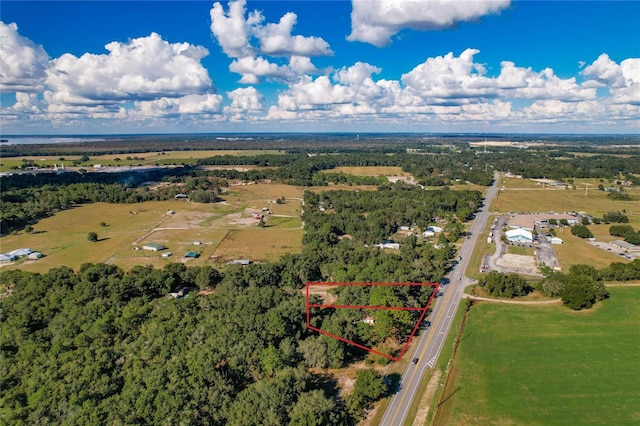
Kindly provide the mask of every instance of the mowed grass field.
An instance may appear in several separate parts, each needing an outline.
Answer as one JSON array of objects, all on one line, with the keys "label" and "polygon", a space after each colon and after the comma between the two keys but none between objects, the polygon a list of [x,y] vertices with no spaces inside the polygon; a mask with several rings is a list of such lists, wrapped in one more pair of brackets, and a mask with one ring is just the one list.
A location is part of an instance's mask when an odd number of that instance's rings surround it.
[{"label": "mowed grass field", "polygon": [[[17,268],[37,272],[43,272],[62,265],[77,268],[84,263],[106,262],[128,269],[136,265],[152,265],[160,268],[169,262],[183,261],[190,265],[219,265],[234,259],[248,259],[254,261],[276,260],[281,254],[300,251],[303,232],[300,216],[303,188],[274,184],[255,184],[229,187],[223,202],[210,204],[194,203],[184,200],[174,200],[133,204],[115,204],[99,203],[82,205],[41,220],[33,226],[35,233],[27,234],[22,232],[0,238],[0,253],[24,247],[44,253],[45,257],[32,261],[21,261],[14,264],[4,264],[3,268]],[[265,214],[267,227],[259,228],[253,214],[262,212],[262,208],[268,208],[272,214]],[[159,243],[167,249],[157,252],[134,249],[146,243]],[[199,253],[199,258],[187,260],[183,257],[189,250]],[[99,241],[91,242],[86,238],[89,232],[97,232]],[[285,197],[285,204],[274,203],[277,197]],[[162,253],[172,252],[170,258],[163,258]],[[167,214],[170,209],[174,214]]]},{"label": "mowed grass field", "polygon": [[480,303],[471,308],[452,367],[449,380],[443,393],[434,425],[638,425],[640,421],[640,287],[609,287],[611,297],[589,311],[575,312],[560,306],[522,306],[502,304]]}]

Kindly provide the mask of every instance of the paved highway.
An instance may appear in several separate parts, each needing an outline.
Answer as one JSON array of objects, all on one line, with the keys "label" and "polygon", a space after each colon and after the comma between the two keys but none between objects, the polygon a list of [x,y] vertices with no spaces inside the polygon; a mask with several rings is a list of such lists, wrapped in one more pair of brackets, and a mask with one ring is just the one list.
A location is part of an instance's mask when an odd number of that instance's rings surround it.
[{"label": "paved highway", "polygon": [[460,259],[449,275],[449,283],[441,288],[442,296],[438,297],[430,317],[431,327],[423,331],[419,338],[414,352],[410,359],[418,358],[417,364],[409,363],[403,374],[398,391],[392,398],[380,424],[384,426],[396,426],[403,425],[419,385],[426,370],[434,367],[441,351],[463,294],[465,287],[475,282],[465,277],[464,274],[479,234],[484,230],[489,216],[489,205],[496,196],[498,189],[498,176],[496,172],[493,185],[488,190],[482,207],[476,216],[469,230],[470,235],[463,243],[459,253]]}]

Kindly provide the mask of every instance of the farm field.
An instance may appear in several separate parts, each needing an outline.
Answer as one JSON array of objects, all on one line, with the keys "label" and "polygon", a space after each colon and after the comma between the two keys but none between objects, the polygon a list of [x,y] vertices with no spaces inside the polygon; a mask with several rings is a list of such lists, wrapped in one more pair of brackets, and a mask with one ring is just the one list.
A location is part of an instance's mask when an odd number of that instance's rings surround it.
[{"label": "farm field", "polygon": [[575,312],[560,306],[524,306],[484,303],[476,304],[471,308],[434,424],[439,425],[463,424],[468,425],[505,424],[547,425],[552,424],[606,424],[627,425],[640,423],[640,396],[637,379],[640,375],[640,311],[636,308],[640,302],[640,287],[610,287],[610,298],[598,304],[594,309],[582,312]]},{"label": "farm field", "polygon": [[397,176],[412,177],[411,173],[403,172],[402,167],[398,166],[343,166],[332,169],[322,171],[328,173],[341,173],[362,176],[375,176],[373,177],[382,176]]},{"label": "farm field", "polygon": [[[189,265],[222,264],[227,261],[240,258],[255,261],[275,260],[283,253],[300,251],[303,232],[300,217],[302,188],[275,184],[255,184],[230,187],[222,202],[210,204],[193,203],[185,200],[174,200],[133,204],[112,204],[102,203],[88,204],[58,213],[42,220],[33,226],[35,232],[29,235],[22,232],[0,238],[0,251],[5,252],[24,247],[41,252],[46,256],[35,261],[21,261],[14,264],[4,264],[3,268],[17,268],[37,272],[43,272],[62,265],[77,268],[84,263],[106,262],[128,269],[136,265],[150,265],[160,267],[169,262],[184,261]],[[167,249],[160,251],[135,250],[148,242],[164,245]],[[265,213],[266,227],[258,228],[258,220],[253,215]],[[91,242],[86,238],[89,232],[97,232],[99,241]],[[183,257],[189,251],[195,251],[199,257],[190,260]],[[275,204],[275,198],[285,197],[285,204]],[[163,258],[162,253],[173,253],[167,258]],[[270,212],[262,212],[265,207]]]}]

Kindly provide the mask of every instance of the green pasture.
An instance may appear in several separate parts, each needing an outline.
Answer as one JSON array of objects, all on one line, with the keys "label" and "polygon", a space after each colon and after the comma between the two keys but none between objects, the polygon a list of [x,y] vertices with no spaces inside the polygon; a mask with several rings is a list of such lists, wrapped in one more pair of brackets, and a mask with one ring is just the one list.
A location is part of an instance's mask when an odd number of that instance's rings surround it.
[{"label": "green pasture", "polygon": [[585,240],[574,236],[568,231],[558,235],[563,239],[563,244],[554,246],[559,262],[563,269],[567,270],[569,266],[577,264],[588,264],[599,269],[607,267],[613,262],[629,262],[629,260],[613,253],[594,246],[590,244]]},{"label": "green pasture", "polygon": [[583,424],[616,425],[640,424],[640,394],[638,387],[640,372],[640,287],[609,287],[610,297],[590,310],[575,312],[558,305],[525,306],[485,303],[476,304],[471,308],[434,424],[439,425],[579,425]]}]

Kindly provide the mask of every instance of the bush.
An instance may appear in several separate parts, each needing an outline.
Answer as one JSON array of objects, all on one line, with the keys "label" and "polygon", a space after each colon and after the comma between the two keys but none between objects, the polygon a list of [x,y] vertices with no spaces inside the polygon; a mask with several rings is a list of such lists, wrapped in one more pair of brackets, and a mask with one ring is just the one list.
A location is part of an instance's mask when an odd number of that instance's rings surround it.
[{"label": "bush", "polygon": [[627,233],[624,237],[624,241],[628,243],[636,245],[640,245],[640,232],[629,232],[631,233]]},{"label": "bush", "polygon": [[596,301],[606,298],[608,294],[603,283],[595,280],[589,276],[585,275],[570,275],[566,277],[561,294],[562,304],[574,310],[579,310],[585,308],[591,308]]},{"label": "bush", "polygon": [[631,232],[631,233],[635,233],[635,232],[632,226],[628,225],[612,225],[609,229],[609,234],[613,236],[618,236],[623,237],[627,234]]},{"label": "bush", "polygon": [[87,236],[87,239],[92,242],[94,242],[98,241],[98,237],[97,233],[93,232],[89,232]]},{"label": "bush", "polygon": [[606,212],[603,216],[603,221],[606,223],[628,223],[629,221],[628,217],[624,214],[618,211],[609,211],[611,212]]},{"label": "bush", "polygon": [[491,296],[498,297],[512,298],[526,295],[533,291],[533,289],[522,276],[515,274],[504,274],[496,271],[492,271],[488,274],[483,276],[479,282],[480,286],[485,288]]},{"label": "bush", "polygon": [[580,238],[591,238],[594,236],[587,226],[577,224],[571,227],[571,231],[572,235],[574,235]]}]

